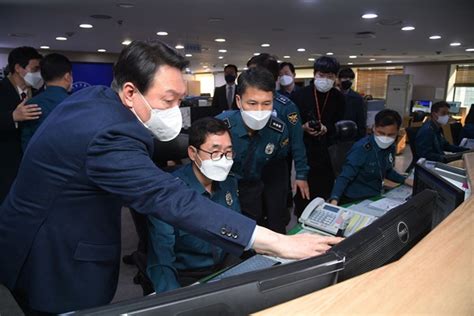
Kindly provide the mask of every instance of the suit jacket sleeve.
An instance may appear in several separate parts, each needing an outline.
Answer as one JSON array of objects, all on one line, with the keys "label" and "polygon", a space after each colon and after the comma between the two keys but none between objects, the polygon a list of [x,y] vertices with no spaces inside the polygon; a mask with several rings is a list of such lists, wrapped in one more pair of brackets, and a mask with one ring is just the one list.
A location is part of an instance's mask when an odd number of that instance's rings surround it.
[{"label": "suit jacket sleeve", "polygon": [[155,216],[171,225],[187,231],[222,248],[226,251],[239,255],[249,243],[256,224],[253,220],[217,204],[201,196],[195,191],[188,188],[180,179],[165,172],[155,166],[149,155],[151,144],[148,133],[141,127],[137,128],[136,122],[119,124],[106,128],[95,135],[88,148],[85,168],[89,177],[97,186],[110,193],[121,197],[125,205],[129,206],[141,213]]},{"label": "suit jacket sleeve", "polygon": [[[13,120],[13,112],[16,107],[16,105],[20,103],[20,99],[16,100],[5,94],[5,90],[3,94],[0,90],[0,131],[12,131],[16,130],[16,126]],[[10,106],[13,104],[14,102],[14,106]],[[1,87],[4,88],[4,86]]]}]

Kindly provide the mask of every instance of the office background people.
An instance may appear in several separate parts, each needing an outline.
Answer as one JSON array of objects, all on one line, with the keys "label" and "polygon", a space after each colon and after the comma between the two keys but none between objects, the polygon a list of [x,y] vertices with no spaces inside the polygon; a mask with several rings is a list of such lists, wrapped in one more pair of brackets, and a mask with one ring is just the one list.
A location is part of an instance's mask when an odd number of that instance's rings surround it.
[{"label": "office background people", "polygon": [[338,74],[338,80],[337,84],[343,94],[345,98],[345,103],[344,120],[350,120],[356,123],[358,129],[357,134],[356,141],[362,138],[366,135],[367,111],[367,107],[361,95],[356,92],[352,89],[353,82],[355,78],[355,74],[351,68],[342,68]]},{"label": "office background people", "polygon": [[[194,283],[204,277],[226,267],[225,258],[230,256],[221,249],[193,235],[168,224],[152,216],[149,216],[149,246],[147,272],[154,286],[156,292],[164,292]],[[240,213],[237,179],[229,172],[232,166],[234,155],[230,133],[225,123],[212,117],[198,119],[191,126],[189,132],[189,139],[188,156],[191,162],[174,171],[173,175],[183,180],[190,189],[194,190],[203,196],[223,206]]]},{"label": "office background people", "polygon": [[470,109],[467,116],[466,116],[463,128],[461,132],[461,139],[466,138],[470,139],[474,139],[474,105],[471,105]]},{"label": "office background people", "polygon": [[44,121],[55,107],[70,95],[67,93],[71,90],[73,81],[72,72],[72,65],[68,58],[63,55],[55,53],[53,53],[44,57],[40,63],[41,74],[46,86],[44,91],[28,101],[27,104],[37,104],[40,108],[42,113],[39,119],[23,122],[20,124],[21,130],[21,142],[23,151],[25,151],[27,145],[31,138],[38,128]]},{"label": "office background people", "polygon": [[[338,61],[334,57],[325,56],[318,58],[313,64],[314,82],[310,85],[300,90],[294,94],[293,100],[298,107],[302,120],[304,132],[304,139],[309,168],[308,178],[310,193],[310,201],[316,197],[329,198],[334,182],[335,178],[330,159],[328,148],[334,141],[335,131],[335,123],[343,119],[345,108],[345,102],[343,94],[337,89],[334,86],[340,66]],[[298,195],[294,197],[295,207],[295,214],[299,216],[309,202]]]},{"label": "office background people", "polygon": [[120,226],[122,205],[128,206],[144,214],[154,214],[165,221],[213,243],[231,253],[238,255],[245,249],[253,248],[257,251],[290,258],[303,258],[322,253],[341,239],[307,235],[285,236],[256,225],[254,221],[203,197],[175,177],[160,170],[152,161],[153,135],[160,140],[169,141],[179,134],[182,124],[182,118],[178,107],[186,91],[182,70],[188,64],[185,59],[163,43],[135,41],[123,49],[114,68],[113,89],[101,86],[86,88],[74,94],[56,108],[31,140],[12,189],[0,208],[0,282],[9,288],[26,313],[44,312],[61,313],[107,304],[111,301],[116,289],[118,278],[121,243]]},{"label": "office background people", "polygon": [[293,94],[301,88],[295,84],[296,71],[294,65],[289,62],[280,62],[279,81],[280,88],[278,92],[286,97],[291,99]]},{"label": "office background people", "polygon": [[445,151],[452,152],[462,152],[468,150],[468,148],[466,148],[450,144],[445,138],[442,131],[442,126],[448,124],[450,118],[449,113],[449,104],[443,100],[432,105],[431,109],[430,120],[426,121],[417,133],[415,143],[417,159],[422,158],[434,161],[447,162],[448,157],[445,153]]},{"label": "office background people", "polygon": [[0,83],[0,148],[2,153],[0,156],[0,205],[7,195],[14,180],[22,157],[21,140],[21,135],[18,123],[24,121],[39,119],[41,112],[40,108],[35,104],[27,105],[24,103],[38,91],[34,88],[40,88],[42,84],[42,80],[39,72],[41,56],[33,47],[19,47],[12,50],[8,56],[8,66],[9,74]]},{"label": "office background people", "polygon": [[235,97],[237,88],[235,81],[237,77],[238,71],[237,66],[230,64],[224,67],[224,76],[226,84],[219,87],[215,88],[212,102],[212,106],[220,112],[228,110],[233,110],[237,109],[235,101]]}]

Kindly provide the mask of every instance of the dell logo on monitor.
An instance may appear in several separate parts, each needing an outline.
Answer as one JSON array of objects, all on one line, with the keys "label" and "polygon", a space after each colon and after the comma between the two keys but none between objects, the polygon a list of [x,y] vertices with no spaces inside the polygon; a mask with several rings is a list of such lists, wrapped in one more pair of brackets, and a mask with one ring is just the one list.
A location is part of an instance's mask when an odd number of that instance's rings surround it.
[{"label": "dell logo on monitor", "polygon": [[407,243],[409,239],[409,230],[407,224],[401,221],[401,222],[398,223],[397,230],[398,236],[401,242],[403,243]]}]

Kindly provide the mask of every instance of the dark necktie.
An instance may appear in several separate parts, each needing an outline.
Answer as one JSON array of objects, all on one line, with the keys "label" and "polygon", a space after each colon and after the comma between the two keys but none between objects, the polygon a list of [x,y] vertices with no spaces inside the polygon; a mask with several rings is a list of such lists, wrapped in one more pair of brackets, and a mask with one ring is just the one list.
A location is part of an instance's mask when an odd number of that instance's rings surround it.
[{"label": "dark necktie", "polygon": [[20,94],[21,100],[22,101],[24,101],[26,99],[27,95],[25,92],[23,92]]},{"label": "dark necktie", "polygon": [[231,109],[233,101],[233,91],[232,86],[228,86],[227,89],[227,96],[228,108]]}]

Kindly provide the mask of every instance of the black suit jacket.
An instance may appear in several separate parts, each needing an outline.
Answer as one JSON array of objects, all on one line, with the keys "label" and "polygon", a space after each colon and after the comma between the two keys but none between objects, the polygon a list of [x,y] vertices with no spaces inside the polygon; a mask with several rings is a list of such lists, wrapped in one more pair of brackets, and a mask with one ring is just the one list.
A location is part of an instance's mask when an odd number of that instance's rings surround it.
[{"label": "black suit jacket", "polygon": [[231,109],[229,109],[227,101],[227,96],[226,85],[222,85],[224,86],[216,87],[215,89],[213,98],[212,102],[212,106],[218,109],[218,113],[220,113],[223,111],[228,110],[234,110],[238,109],[236,104],[235,97],[235,93],[237,89],[237,85],[235,85],[233,100],[232,106]]},{"label": "black suit jacket", "polygon": [[12,115],[13,112],[21,100],[16,88],[12,84],[8,78],[4,78],[0,83],[0,150],[2,154],[0,156],[0,205],[8,193],[8,191],[16,176],[19,165],[22,157],[21,142],[21,137],[20,130],[15,125]]}]

